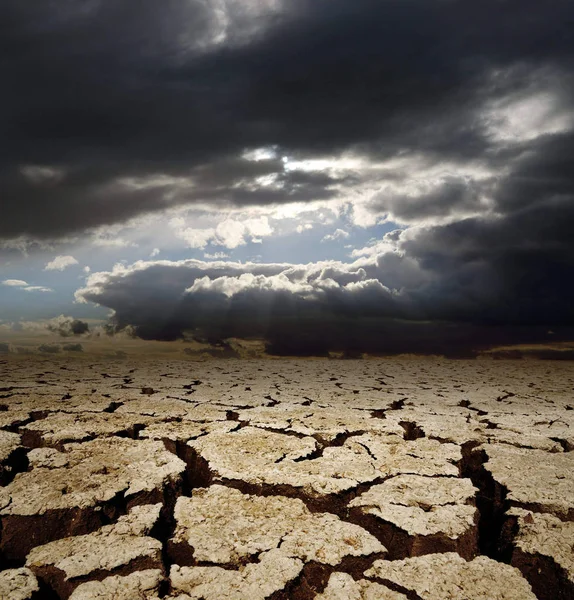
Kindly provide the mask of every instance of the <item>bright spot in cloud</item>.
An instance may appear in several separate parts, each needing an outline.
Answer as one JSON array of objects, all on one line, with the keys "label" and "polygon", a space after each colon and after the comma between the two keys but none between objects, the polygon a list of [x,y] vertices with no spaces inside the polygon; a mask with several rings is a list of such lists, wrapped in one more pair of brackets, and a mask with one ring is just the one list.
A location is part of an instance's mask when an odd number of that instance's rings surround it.
[{"label": "bright spot in cloud", "polygon": [[282,157],[285,171],[302,171],[307,172],[333,170],[349,170],[361,168],[364,165],[362,159],[348,157],[321,159],[293,160],[288,157]]},{"label": "bright spot in cloud", "polygon": [[272,174],[260,176],[255,178],[255,182],[258,186],[265,187],[270,187],[276,189],[282,189],[283,185],[279,178],[278,173],[272,173]]},{"label": "bright spot in cloud", "polygon": [[497,141],[518,143],[535,139],[541,136],[566,132],[574,127],[574,113],[562,106],[558,96],[549,92],[541,92],[525,98],[516,98],[507,99],[494,103],[486,113],[487,125],[487,130],[492,138]]},{"label": "bright spot in cloud", "polygon": [[264,160],[272,160],[277,158],[277,149],[273,147],[263,147],[245,151],[242,155],[242,158],[246,159],[246,160],[258,162]]}]

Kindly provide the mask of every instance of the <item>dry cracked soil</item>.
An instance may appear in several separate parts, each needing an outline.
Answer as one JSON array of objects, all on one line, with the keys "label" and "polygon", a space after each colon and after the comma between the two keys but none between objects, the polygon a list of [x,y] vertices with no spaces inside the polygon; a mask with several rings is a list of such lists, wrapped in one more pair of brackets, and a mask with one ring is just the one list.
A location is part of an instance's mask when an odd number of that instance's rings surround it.
[{"label": "dry cracked soil", "polygon": [[93,600],[169,599],[238,600],[572,600],[574,592],[574,362],[489,360],[450,361],[437,358],[372,360],[258,360],[162,361],[29,359],[6,357],[0,363],[0,598],[14,600],[54,599]]}]

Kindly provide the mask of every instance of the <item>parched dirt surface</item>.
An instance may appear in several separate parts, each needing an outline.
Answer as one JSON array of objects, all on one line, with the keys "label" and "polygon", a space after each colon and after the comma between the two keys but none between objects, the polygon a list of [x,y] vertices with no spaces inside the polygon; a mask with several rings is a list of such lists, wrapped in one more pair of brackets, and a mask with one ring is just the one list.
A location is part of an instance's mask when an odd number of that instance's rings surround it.
[{"label": "parched dirt surface", "polygon": [[574,593],[574,362],[416,359],[332,360],[90,361],[87,356],[75,359],[5,357],[0,363],[0,599],[167,600],[573,600]]}]

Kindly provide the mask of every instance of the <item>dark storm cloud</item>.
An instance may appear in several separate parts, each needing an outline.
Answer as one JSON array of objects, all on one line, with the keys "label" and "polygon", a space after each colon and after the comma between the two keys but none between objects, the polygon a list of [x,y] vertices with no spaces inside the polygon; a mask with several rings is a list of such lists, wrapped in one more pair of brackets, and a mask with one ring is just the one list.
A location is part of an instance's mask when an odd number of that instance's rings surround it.
[{"label": "dark storm cloud", "polygon": [[269,352],[277,354],[324,354],[335,349],[351,355],[362,352],[384,353],[419,352],[464,356],[493,345],[567,339],[574,335],[574,247],[572,235],[574,220],[574,191],[568,182],[572,156],[566,150],[573,144],[572,134],[554,134],[539,140],[537,150],[525,152],[510,163],[506,176],[495,185],[491,212],[442,224],[420,226],[387,234],[384,242],[351,264],[330,262],[301,265],[276,264],[204,263],[195,261],[143,263],[111,273],[94,274],[78,296],[114,309],[117,328],[131,326],[143,338],[166,339],[199,335],[215,341],[233,337],[258,337],[266,340]]},{"label": "dark storm cloud", "polygon": [[[24,234],[50,238],[178,204],[205,200],[217,203],[253,204],[331,198],[334,194],[330,177],[284,173],[279,160],[260,165],[238,158],[246,147],[277,146],[283,152],[307,158],[354,148],[372,156],[385,157],[407,152],[421,152],[436,160],[487,157],[496,164],[507,159],[485,133],[480,111],[487,102],[529,88],[533,69],[567,73],[574,53],[570,35],[574,9],[570,0],[521,0],[470,2],[451,0],[294,0],[259,15],[249,11],[250,2],[223,2],[225,18],[209,3],[196,0],[137,1],[85,0],[59,2],[4,0],[0,5],[0,76],[3,91],[0,101],[0,182],[3,206],[0,237],[9,238]],[[285,189],[271,192],[254,184],[255,171],[277,174]],[[458,196],[468,203],[468,194],[451,186],[437,206],[443,211],[455,210]],[[153,186],[139,189],[126,184],[126,178],[157,179]],[[158,177],[193,177],[192,189]],[[566,85],[565,102],[572,98]]]},{"label": "dark storm cloud", "polygon": [[[384,252],[350,265],[332,262],[303,265],[271,265],[183,262],[144,263],[112,273],[94,274],[77,298],[99,303],[115,310],[114,322],[118,330],[128,327],[144,339],[192,338],[217,343],[230,337],[263,339],[272,354],[322,355],[330,351],[385,353],[418,352],[465,356],[488,346],[548,340],[549,325],[554,330],[553,341],[574,335],[574,321],[562,289],[538,288],[545,270],[554,263],[542,262],[528,275],[535,279],[492,288],[492,282],[505,275],[506,263],[498,274],[492,262],[473,259],[449,262],[447,256],[426,264],[404,253],[399,235],[399,251]],[[419,243],[430,245],[433,235],[442,235],[441,227],[434,227],[425,232]],[[531,313],[530,303],[546,311]],[[405,240],[404,247],[415,242]]]},{"label": "dark storm cloud", "polygon": [[46,325],[46,329],[63,337],[70,337],[76,335],[81,335],[89,332],[89,324],[81,320],[68,317],[62,315],[62,316],[50,320]]},{"label": "dark storm cloud", "polygon": [[574,187],[568,180],[574,166],[573,155],[566,150],[574,145],[574,135],[568,134],[551,136],[540,142],[536,153],[526,153],[500,184],[494,199],[494,215],[487,217],[468,218],[442,226],[429,227],[410,236],[402,234],[405,240],[399,245],[406,255],[417,261],[423,269],[442,274],[441,283],[435,293],[424,299],[425,306],[437,306],[437,318],[470,319],[481,323],[574,324],[574,282],[571,275],[574,268]]}]

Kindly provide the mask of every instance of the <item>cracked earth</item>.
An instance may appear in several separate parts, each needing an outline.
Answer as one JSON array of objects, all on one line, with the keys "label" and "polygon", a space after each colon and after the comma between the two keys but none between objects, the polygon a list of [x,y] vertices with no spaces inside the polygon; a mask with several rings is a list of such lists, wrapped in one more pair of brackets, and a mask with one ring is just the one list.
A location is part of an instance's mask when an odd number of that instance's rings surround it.
[{"label": "cracked earth", "polygon": [[333,360],[103,361],[48,359],[27,360],[9,357],[0,362],[0,598],[15,600],[60,599],[85,600],[226,600],[572,600],[574,592],[574,362],[408,359],[351,361]]}]

